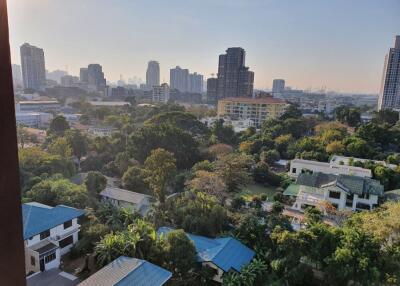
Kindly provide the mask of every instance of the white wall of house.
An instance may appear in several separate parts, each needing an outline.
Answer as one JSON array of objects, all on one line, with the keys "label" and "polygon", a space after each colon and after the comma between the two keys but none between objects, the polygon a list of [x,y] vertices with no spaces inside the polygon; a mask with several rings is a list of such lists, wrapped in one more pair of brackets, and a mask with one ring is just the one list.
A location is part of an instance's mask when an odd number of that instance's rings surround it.
[{"label": "white wall of house", "polygon": [[58,268],[60,264],[60,257],[61,257],[60,253],[60,249],[56,249],[56,258],[53,260],[47,263],[45,263],[45,271],[56,268]]}]

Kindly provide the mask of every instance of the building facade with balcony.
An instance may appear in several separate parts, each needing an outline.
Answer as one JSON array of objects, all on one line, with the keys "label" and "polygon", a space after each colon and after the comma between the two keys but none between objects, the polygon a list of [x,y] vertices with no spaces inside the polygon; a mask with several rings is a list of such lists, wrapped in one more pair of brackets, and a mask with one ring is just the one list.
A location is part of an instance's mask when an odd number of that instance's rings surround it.
[{"label": "building facade with balcony", "polygon": [[59,267],[61,256],[69,252],[71,248],[78,240],[78,234],[80,230],[80,225],[78,222],[78,218],[84,215],[84,211],[61,205],[55,207],[51,207],[43,204],[33,202],[31,203],[26,203],[22,205],[23,217],[23,231],[25,250],[25,266],[27,275],[37,272],[42,272],[51,269]]},{"label": "building facade with balcony", "polygon": [[232,97],[233,98],[225,98],[218,101],[218,117],[221,118],[228,116],[233,120],[246,119],[252,120],[257,127],[261,126],[265,120],[270,119],[278,118],[285,112],[287,105],[285,101],[278,99],[270,97],[262,98],[250,98],[240,97],[236,98]]}]

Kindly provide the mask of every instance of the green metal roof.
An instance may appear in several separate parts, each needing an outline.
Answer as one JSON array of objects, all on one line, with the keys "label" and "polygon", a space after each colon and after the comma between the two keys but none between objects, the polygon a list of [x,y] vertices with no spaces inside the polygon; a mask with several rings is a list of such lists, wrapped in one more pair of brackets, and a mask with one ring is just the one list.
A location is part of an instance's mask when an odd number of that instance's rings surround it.
[{"label": "green metal roof", "polygon": [[283,195],[292,196],[297,196],[298,193],[300,189],[300,185],[296,184],[292,184],[288,186],[283,193]]},{"label": "green metal roof", "polygon": [[382,196],[384,188],[379,181],[372,179],[368,178],[349,175],[339,175],[327,174],[316,172],[317,173],[310,174],[304,173],[299,175],[296,181],[296,184],[301,185],[318,188],[321,188],[325,186],[330,184],[339,187],[345,191],[351,194],[355,194],[359,195],[366,194],[371,194],[375,195]]}]

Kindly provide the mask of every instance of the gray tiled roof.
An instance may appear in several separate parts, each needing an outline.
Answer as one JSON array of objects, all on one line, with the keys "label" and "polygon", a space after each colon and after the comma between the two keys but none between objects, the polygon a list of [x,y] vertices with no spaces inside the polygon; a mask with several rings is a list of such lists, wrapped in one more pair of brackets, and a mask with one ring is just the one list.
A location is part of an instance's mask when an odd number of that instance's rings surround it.
[{"label": "gray tiled roof", "polygon": [[379,181],[373,179],[354,176],[348,175],[339,175],[327,174],[316,172],[317,173],[310,174],[304,173],[299,175],[297,179],[296,184],[319,188],[329,184],[335,185],[343,189],[348,193],[360,195],[365,194],[372,194],[382,196],[384,188]]}]

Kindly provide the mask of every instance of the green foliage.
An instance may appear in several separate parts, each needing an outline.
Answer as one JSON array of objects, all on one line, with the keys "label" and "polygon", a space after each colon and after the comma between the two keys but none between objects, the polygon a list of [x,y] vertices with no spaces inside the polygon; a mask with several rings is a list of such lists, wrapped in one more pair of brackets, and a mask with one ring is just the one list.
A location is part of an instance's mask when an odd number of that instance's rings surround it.
[{"label": "green foliage", "polygon": [[334,110],[335,116],[336,119],[342,123],[345,123],[352,127],[354,127],[360,124],[361,122],[361,113],[359,109],[345,106],[339,106]]},{"label": "green foliage", "polygon": [[214,138],[215,138],[213,143],[222,143],[230,145],[236,145],[238,139],[234,131],[232,126],[225,126],[224,124],[224,120],[222,119],[218,119],[213,125],[211,129],[211,133]]},{"label": "green foliage", "polygon": [[53,155],[58,155],[62,157],[63,158],[70,158],[72,154],[72,150],[69,144],[69,143],[65,137],[58,137],[60,138],[56,138],[49,146],[49,153]]},{"label": "green foliage", "polygon": [[302,117],[302,113],[298,105],[294,104],[290,104],[286,109],[284,113],[280,118],[281,120],[285,120],[290,118],[297,119]]},{"label": "green foliage", "polygon": [[70,127],[69,124],[64,116],[59,115],[59,116],[54,117],[50,123],[49,132],[57,136],[63,136],[65,132],[66,131],[71,128]]},{"label": "green foliage", "polygon": [[69,131],[65,133],[65,135],[69,143],[72,148],[73,153],[79,160],[85,155],[86,155],[88,147],[88,140],[85,135],[84,135],[78,130],[69,130]]},{"label": "green foliage", "polygon": [[51,206],[55,206],[61,204],[82,209],[86,207],[88,199],[87,192],[84,186],[75,185],[68,180],[63,178],[59,176],[55,176],[54,178],[47,179],[40,182],[33,186],[31,190],[26,193],[26,197],[31,201],[37,202]]},{"label": "green foliage", "polygon": [[107,182],[107,181],[106,177],[99,172],[95,171],[89,171],[87,175],[84,182],[89,195],[94,198],[98,198],[101,191],[102,191],[106,188]]},{"label": "green foliage", "polygon": [[374,112],[374,116],[372,121],[378,124],[389,124],[391,127],[399,121],[399,112],[391,109],[381,109],[381,110]]},{"label": "green foliage", "polygon": [[269,151],[265,151],[261,152],[260,156],[260,160],[270,165],[274,163],[280,159],[280,155],[278,151],[276,150],[267,150]]},{"label": "green foliage", "polygon": [[153,150],[150,155],[146,160],[144,164],[144,171],[145,177],[144,181],[148,184],[150,188],[161,204],[165,204],[166,188],[171,181],[176,172],[176,160],[173,154],[163,149],[159,148],[160,149]]},{"label": "green foliage", "polygon": [[144,193],[147,191],[146,185],[143,179],[144,173],[143,175],[143,171],[140,167],[134,166],[127,168],[127,171],[123,174],[122,181],[123,187],[127,189],[135,192]]}]

